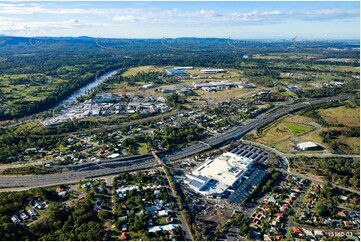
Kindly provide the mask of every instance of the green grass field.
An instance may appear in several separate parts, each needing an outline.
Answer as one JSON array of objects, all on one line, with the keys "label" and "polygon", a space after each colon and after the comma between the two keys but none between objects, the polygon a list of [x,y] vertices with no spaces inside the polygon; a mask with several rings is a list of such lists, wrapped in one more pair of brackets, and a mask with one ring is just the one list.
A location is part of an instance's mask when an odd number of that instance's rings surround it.
[{"label": "green grass field", "polygon": [[312,126],[301,124],[294,123],[288,122],[284,122],[283,125],[284,125],[289,129],[290,129],[293,135],[298,136],[306,133],[309,132],[314,129]]},{"label": "green grass field", "polygon": [[149,153],[148,150],[146,143],[137,143],[139,144],[138,149],[139,154],[147,154]]}]

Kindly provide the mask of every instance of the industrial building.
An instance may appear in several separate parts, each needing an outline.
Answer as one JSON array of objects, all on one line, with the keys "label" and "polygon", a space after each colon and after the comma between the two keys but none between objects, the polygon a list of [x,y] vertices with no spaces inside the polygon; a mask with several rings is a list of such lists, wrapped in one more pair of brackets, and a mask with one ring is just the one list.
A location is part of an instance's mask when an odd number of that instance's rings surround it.
[{"label": "industrial building", "polygon": [[257,86],[250,84],[241,84],[237,86],[240,88],[249,89],[254,88],[258,87]]},{"label": "industrial building", "polygon": [[222,69],[204,69],[200,70],[201,73],[208,74],[212,74],[223,73],[227,71],[223,69]]},{"label": "industrial building", "polygon": [[142,86],[142,88],[147,89],[155,88],[156,86],[154,84],[150,83],[151,84],[146,84]]},{"label": "industrial building", "polygon": [[173,68],[174,69],[169,69],[165,70],[166,73],[170,75],[185,75],[189,74],[185,71],[181,69],[177,69]]},{"label": "industrial building", "polygon": [[161,91],[163,93],[174,93],[178,90],[174,89],[166,88],[162,88]]},{"label": "industrial building", "polygon": [[182,88],[178,90],[177,89],[177,93],[181,95],[185,95],[193,93],[192,92],[192,90],[187,88]]},{"label": "industrial building", "polygon": [[195,68],[193,67],[175,67],[172,69],[183,70],[192,70]]},{"label": "industrial building", "polygon": [[227,89],[233,87],[237,87],[238,85],[239,84],[228,82],[222,81],[220,82],[216,82],[202,83],[194,82],[193,84],[193,88],[196,89],[201,89],[207,91],[211,90],[212,89],[218,90],[223,89]]},{"label": "industrial building", "polygon": [[322,149],[322,147],[312,142],[308,141],[309,142],[298,143],[297,146],[299,149],[306,151],[304,150],[318,150]]},{"label": "industrial building", "polygon": [[97,103],[112,102],[116,102],[121,100],[122,99],[118,96],[112,93],[99,93],[95,95],[95,100]]},{"label": "industrial building", "polygon": [[207,158],[204,164],[199,167],[190,174],[186,175],[185,183],[186,183],[195,191],[204,195],[214,195],[212,194],[222,195],[238,181],[247,174],[249,168],[251,168],[254,162],[252,159],[235,154],[230,152],[226,152],[221,155],[214,158]]}]

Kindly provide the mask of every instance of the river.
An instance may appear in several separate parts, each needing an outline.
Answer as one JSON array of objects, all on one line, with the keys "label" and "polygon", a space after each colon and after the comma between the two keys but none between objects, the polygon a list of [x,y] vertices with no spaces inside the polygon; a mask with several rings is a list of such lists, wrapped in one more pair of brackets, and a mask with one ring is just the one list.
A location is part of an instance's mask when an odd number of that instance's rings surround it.
[{"label": "river", "polygon": [[107,72],[101,76],[96,78],[94,81],[83,87],[74,92],[70,97],[62,101],[58,106],[58,107],[70,104],[74,102],[75,102],[78,97],[82,96],[95,87],[99,85],[105,81],[109,78],[117,73],[117,69],[113,71]]}]

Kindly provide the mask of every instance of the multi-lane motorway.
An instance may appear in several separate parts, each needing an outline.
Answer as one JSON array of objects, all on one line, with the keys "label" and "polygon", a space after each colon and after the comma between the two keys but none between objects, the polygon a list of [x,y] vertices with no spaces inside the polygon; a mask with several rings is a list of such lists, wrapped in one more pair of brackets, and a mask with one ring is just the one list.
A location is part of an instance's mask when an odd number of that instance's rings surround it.
[{"label": "multi-lane motorway", "polygon": [[[97,177],[115,174],[122,172],[139,170],[153,168],[158,164],[151,156],[141,156],[139,157],[123,158],[94,163],[90,163],[86,165],[80,165],[72,167],[61,173],[43,175],[23,176],[0,176],[0,188],[23,187],[34,187],[45,186],[69,183],[74,183],[87,178]],[[172,161],[196,154],[232,139],[238,139],[247,133],[257,128],[259,128],[293,111],[314,105],[330,102],[334,102],[348,99],[356,95],[344,95],[341,96],[325,98],[312,101],[299,103],[287,106],[272,113],[262,115],[240,127],[235,127],[228,131],[215,137],[213,137],[186,148],[180,151],[168,154],[167,158]]]},{"label": "multi-lane motorway", "polygon": [[22,176],[4,176],[0,177],[0,190],[12,190],[7,188],[35,187],[48,186],[54,185],[67,184],[75,183],[88,178],[92,178],[116,174],[123,172],[141,170],[153,168],[158,164],[153,157],[150,156],[145,158],[143,157],[136,159],[121,161],[108,162],[94,163],[88,166],[77,166],[61,173],[50,174],[44,175]]}]

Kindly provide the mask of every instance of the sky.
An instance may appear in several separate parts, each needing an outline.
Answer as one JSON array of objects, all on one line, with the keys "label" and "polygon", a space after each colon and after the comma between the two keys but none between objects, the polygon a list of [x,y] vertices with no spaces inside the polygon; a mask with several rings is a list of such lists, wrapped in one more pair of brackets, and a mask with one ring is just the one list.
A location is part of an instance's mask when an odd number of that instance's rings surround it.
[{"label": "sky", "polygon": [[149,1],[145,2],[68,2],[38,2],[0,1],[0,35],[24,36],[28,37],[43,36],[86,36],[108,38],[138,38],[215,37],[241,39],[259,39],[292,38],[296,36],[300,39],[359,39],[360,33],[360,5],[359,1],[348,2],[344,1],[303,2],[271,1],[263,2],[259,1],[221,2],[153,2]]}]

